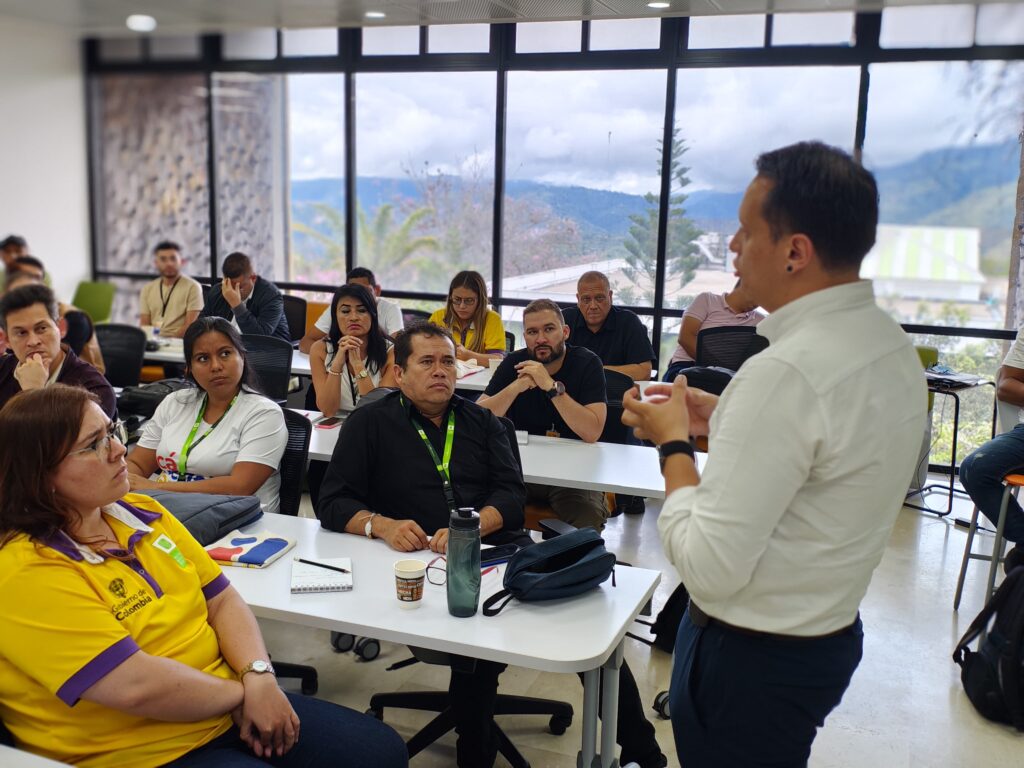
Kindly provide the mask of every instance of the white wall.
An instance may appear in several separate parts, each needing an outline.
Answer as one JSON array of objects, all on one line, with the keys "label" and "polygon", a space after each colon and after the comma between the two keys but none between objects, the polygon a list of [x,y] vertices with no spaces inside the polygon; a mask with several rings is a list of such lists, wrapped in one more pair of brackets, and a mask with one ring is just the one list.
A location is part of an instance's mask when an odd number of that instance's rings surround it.
[{"label": "white wall", "polygon": [[75,35],[61,28],[0,16],[0,239],[13,232],[27,238],[31,253],[41,259],[50,271],[58,296],[69,302],[78,282],[89,277],[90,263],[86,145],[86,122],[80,45]]}]

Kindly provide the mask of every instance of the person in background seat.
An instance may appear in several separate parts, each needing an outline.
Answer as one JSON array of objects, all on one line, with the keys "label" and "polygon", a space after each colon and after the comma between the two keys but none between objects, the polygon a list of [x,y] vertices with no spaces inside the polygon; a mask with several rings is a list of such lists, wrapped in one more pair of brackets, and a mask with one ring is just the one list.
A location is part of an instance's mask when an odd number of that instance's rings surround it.
[{"label": "person in background seat", "polygon": [[187,329],[199,316],[204,304],[202,285],[181,271],[185,261],[181,254],[181,246],[171,241],[163,241],[156,245],[153,252],[155,266],[160,276],[143,287],[140,294],[140,325],[158,327],[162,338],[181,338]]},{"label": "person in background seat", "polygon": [[489,307],[485,281],[480,273],[473,271],[462,271],[455,275],[450,284],[445,307],[437,310],[430,315],[429,322],[448,329],[456,342],[456,353],[459,360],[469,361],[487,367],[491,359],[504,357],[506,348],[504,330],[500,315]]},{"label": "person in background seat", "polygon": [[219,317],[228,321],[243,334],[275,336],[291,343],[291,338],[284,310],[281,292],[274,284],[258,276],[248,256],[240,252],[234,252],[225,258],[222,268],[223,280],[211,287],[200,317]]}]

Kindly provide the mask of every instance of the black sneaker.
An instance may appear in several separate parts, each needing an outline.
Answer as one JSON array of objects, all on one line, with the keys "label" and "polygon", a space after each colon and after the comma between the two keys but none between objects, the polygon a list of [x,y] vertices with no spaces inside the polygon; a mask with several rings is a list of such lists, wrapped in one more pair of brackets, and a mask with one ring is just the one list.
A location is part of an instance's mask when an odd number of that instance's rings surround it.
[{"label": "black sneaker", "polygon": [[1009,574],[1013,569],[1024,565],[1024,552],[1019,545],[1015,545],[1007,552],[1003,560],[1003,566],[1004,574]]},{"label": "black sneaker", "polygon": [[644,497],[634,496],[630,498],[628,503],[624,505],[624,512],[629,515],[641,515],[645,513],[645,501]]}]

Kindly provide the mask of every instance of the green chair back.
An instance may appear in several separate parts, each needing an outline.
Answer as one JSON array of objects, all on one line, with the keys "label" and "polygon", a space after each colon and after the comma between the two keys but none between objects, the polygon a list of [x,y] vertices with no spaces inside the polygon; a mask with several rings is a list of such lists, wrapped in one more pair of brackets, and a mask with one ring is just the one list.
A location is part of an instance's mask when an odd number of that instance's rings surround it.
[{"label": "green chair back", "polygon": [[[938,363],[939,355],[938,349],[934,347],[921,345],[915,347],[921,361],[922,367],[926,369],[930,366]],[[928,412],[931,413],[934,401],[934,393],[928,393]]]},{"label": "green chair back", "polygon": [[94,324],[106,323],[110,321],[116,287],[113,283],[84,281],[77,286],[72,302],[73,305],[88,314]]}]

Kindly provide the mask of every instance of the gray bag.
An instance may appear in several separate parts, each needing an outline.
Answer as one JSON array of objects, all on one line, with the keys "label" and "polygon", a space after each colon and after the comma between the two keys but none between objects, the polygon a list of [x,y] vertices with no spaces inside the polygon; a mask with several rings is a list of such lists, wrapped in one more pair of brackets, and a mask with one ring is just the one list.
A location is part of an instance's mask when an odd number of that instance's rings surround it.
[{"label": "gray bag", "polygon": [[263,514],[258,497],[189,493],[159,490],[146,492],[176,517],[203,546],[213,543],[235,529],[258,520]]}]

